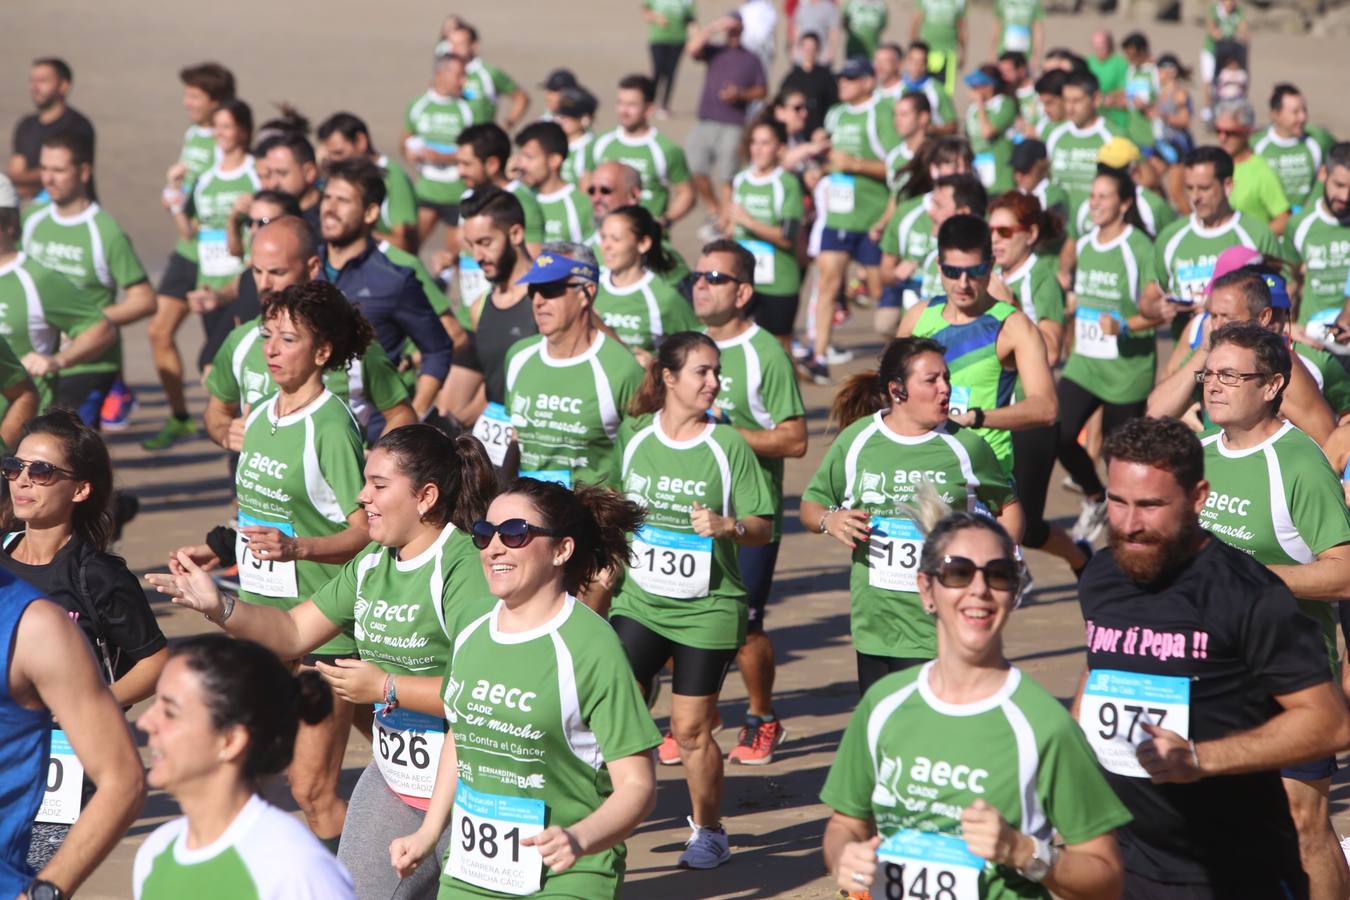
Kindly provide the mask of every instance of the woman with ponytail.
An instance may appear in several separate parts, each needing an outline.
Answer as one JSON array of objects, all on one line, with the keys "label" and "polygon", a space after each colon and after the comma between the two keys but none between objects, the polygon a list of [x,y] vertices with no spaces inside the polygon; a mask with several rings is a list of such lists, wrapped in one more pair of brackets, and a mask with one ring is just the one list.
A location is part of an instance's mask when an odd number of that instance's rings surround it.
[{"label": "woman with ponytail", "polygon": [[950,379],[942,345],[930,339],[908,337],[892,340],[881,358],[879,371],[852,376],[837,393],[833,414],[842,429],[802,497],[800,518],[808,530],[831,537],[852,551],[850,586],[852,601],[851,633],[856,653],[860,693],[885,675],[932,659],[937,651],[934,624],[920,604],[917,578],[927,522],[915,509],[929,485],[945,505],[957,510],[988,511],[1016,538],[1022,531],[1022,512],[997,457],[979,435],[949,421]]},{"label": "woman with ponytail", "polygon": [[[614,631],[605,620],[577,599],[604,571],[622,568],[628,561],[628,535],[642,527],[641,507],[606,488],[581,484],[570,490],[552,482],[521,478],[506,487],[471,531],[494,604],[482,614],[462,608],[441,699],[454,736],[441,747],[435,792],[419,829],[382,846],[400,876],[410,878],[446,859],[439,897],[617,897],[626,871],[624,841],[654,809],[656,785],[651,749],[661,742]],[[451,835],[448,857],[438,842]]]},{"label": "woman with ponytail", "polygon": [[644,365],[667,334],[699,328],[691,306],[669,283],[665,276],[675,267],[675,261],[664,247],[661,226],[643,206],[631,205],[618,208],[605,217],[598,230],[600,249],[604,265],[594,303],[594,310]]},{"label": "woman with ponytail", "polygon": [[303,824],[259,796],[262,779],[283,772],[291,762],[299,723],[318,724],[332,712],[332,696],[314,671],[295,677],[271,651],[255,643],[207,634],[176,644],[158,681],[154,703],[136,724],[146,736],[151,763],[147,783],[173,796],[185,814],[158,827],[137,851],[133,872],[133,894],[136,900],[178,900],[183,897],[275,897],[351,900],[355,897],[350,876]]},{"label": "woman with ponytail", "polygon": [[366,464],[364,485],[358,495],[373,541],[310,598],[287,611],[225,597],[186,552],[172,561],[173,574],[151,575],[148,579],[177,603],[198,611],[233,635],[257,641],[285,660],[296,659],[343,633],[355,641],[359,658],[319,662],[317,668],[341,701],[374,707],[374,757],[356,784],[349,805],[337,854],[352,873],[359,896],[405,899],[434,897],[438,878],[435,864],[401,883],[388,867],[386,848],[394,837],[419,827],[433,790],[436,760],[446,736],[440,699],[440,683],[456,632],[452,626],[463,609],[483,613],[491,602],[469,530],[484,515],[495,491],[495,476],[482,445],[469,434],[452,439],[430,425],[416,424],[395,429],[378,440]]}]

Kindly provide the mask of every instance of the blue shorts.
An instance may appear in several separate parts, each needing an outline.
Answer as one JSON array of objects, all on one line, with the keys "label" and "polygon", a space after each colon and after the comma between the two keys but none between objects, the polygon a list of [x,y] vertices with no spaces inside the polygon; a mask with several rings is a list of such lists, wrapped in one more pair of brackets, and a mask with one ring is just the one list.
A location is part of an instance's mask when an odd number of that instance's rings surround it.
[{"label": "blue shorts", "polygon": [[866,231],[851,231],[826,227],[823,231],[820,252],[846,252],[849,257],[865,267],[880,265],[882,253],[878,243],[872,240]]},{"label": "blue shorts", "polygon": [[903,304],[903,286],[899,283],[884,286],[878,305],[879,308],[901,308]]},{"label": "blue shorts", "polygon": [[1338,769],[1337,762],[1335,756],[1314,760],[1282,769],[1281,777],[1302,782],[1309,782],[1331,778]]},{"label": "blue shorts", "polygon": [[763,632],[764,626],[765,608],[771,592],[775,567],[781,543],[776,541],[762,546],[738,548],[738,558],[742,580],[746,588],[749,613],[747,628],[748,632]]}]

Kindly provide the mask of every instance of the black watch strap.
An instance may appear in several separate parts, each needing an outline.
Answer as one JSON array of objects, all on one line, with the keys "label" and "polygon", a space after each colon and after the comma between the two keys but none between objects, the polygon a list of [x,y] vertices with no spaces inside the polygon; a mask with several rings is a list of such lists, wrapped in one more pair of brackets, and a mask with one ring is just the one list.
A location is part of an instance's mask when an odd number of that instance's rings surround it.
[{"label": "black watch strap", "polygon": [[24,890],[28,900],[66,900],[66,894],[54,884],[45,880],[33,879]]},{"label": "black watch strap", "polygon": [[980,428],[984,427],[985,417],[985,411],[981,408],[976,407],[969,410],[973,415],[973,428]]}]

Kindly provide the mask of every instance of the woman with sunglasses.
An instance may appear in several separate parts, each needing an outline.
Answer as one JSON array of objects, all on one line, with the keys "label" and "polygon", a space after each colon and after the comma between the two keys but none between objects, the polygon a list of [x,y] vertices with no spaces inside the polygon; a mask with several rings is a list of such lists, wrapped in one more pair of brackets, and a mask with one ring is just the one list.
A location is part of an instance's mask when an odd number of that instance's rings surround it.
[{"label": "woman with sunglasses", "polygon": [[713,868],[731,858],[726,833],[721,824],[723,758],[712,736],[721,684],[747,632],[748,596],[740,574],[737,548],[762,546],[770,541],[775,503],[770,483],[749,446],[734,426],[715,423],[709,415],[720,389],[720,355],[714,340],[699,332],[674,333],[662,344],[632,405],[633,418],[624,423],[619,442],[625,494],[646,509],[646,523],[631,536],[632,557],[611,608],[611,622],[624,646],[637,681],[649,693],[660,670],[673,658],[671,732],[661,755],[664,763],[684,762],[692,805],[691,834],[680,867]]},{"label": "woman with sunglasses", "polygon": [[788,351],[798,309],[802,273],[796,257],[796,247],[804,214],[802,188],[798,178],[780,165],[787,137],[785,129],[777,122],[759,121],[748,130],[750,166],[733,177],[732,202],[727,209],[727,230],[755,257],[753,312],[755,322],[779,340]]},{"label": "woman with sunglasses", "polygon": [[171,563],[172,574],[147,576],[149,581],[179,604],[199,611],[233,635],[258,641],[284,659],[296,659],[341,636],[354,642],[359,659],[339,659],[317,667],[343,702],[374,706],[374,754],[352,793],[337,855],[352,873],[359,896],[405,899],[434,896],[438,868],[434,864],[400,883],[388,866],[387,846],[394,837],[419,828],[432,793],[440,744],[446,740],[439,691],[461,607],[478,614],[487,610],[487,585],[468,531],[485,514],[495,489],[495,476],[481,444],[469,434],[452,439],[430,425],[418,424],[398,428],[379,439],[366,463],[364,484],[358,497],[373,541],[308,598],[287,611],[221,595],[208,575],[182,552]]},{"label": "woman with sunglasses", "polygon": [[1071,537],[1091,543],[1099,538],[1106,524],[1105,490],[1097,475],[1095,463],[1077,440],[1080,430],[1098,408],[1103,408],[1102,434],[1108,435],[1124,422],[1143,415],[1156,375],[1156,335],[1162,298],[1153,243],[1138,214],[1134,181],[1123,171],[1102,168],[1093,181],[1088,203],[1093,230],[1072,245],[1075,263],[1074,290],[1068,295],[1074,318],[1074,342],[1057,389],[1059,412],[1057,459],[1085,493],[1083,507]]},{"label": "woman with sunglasses", "polygon": [[850,572],[851,628],[861,694],[885,675],[932,660],[937,648],[933,621],[922,609],[918,589],[919,563],[924,531],[911,512],[926,483],[948,504],[959,509],[983,509],[998,517],[1011,532],[1019,535],[1023,524],[1020,506],[992,449],[972,430],[957,426],[949,420],[950,377],[942,346],[931,339],[910,337],[892,340],[881,358],[879,370],[852,376],[837,393],[832,414],[841,429],[802,497],[800,517],[805,528],[836,540],[853,552]]},{"label": "woman with sunglasses", "polygon": [[596,312],[645,366],[665,336],[699,327],[690,305],[662,276],[675,265],[662,244],[662,227],[646,209],[636,204],[618,208],[605,217],[599,229],[600,247],[604,265],[595,302]]},{"label": "woman with sunglasses", "polygon": [[[1017,602],[1019,571],[1013,540],[997,523],[981,515],[955,511],[934,525],[923,544],[916,582],[925,613],[935,621],[937,656],[931,663],[887,676],[867,692],[849,722],[820,796],[833,811],[824,835],[824,860],[843,892],[871,892],[872,897],[930,896],[970,898],[1034,897],[1119,898],[1124,876],[1113,831],[1131,818],[1106,782],[1080,729],[1059,701],[1005,659],[1002,632]],[[1057,834],[1064,846],[1051,844]]]},{"label": "woman with sunglasses", "polygon": [[331,696],[312,671],[296,677],[272,653],[255,643],[206,634],[177,644],[158,682],[156,702],[138,719],[137,726],[146,735],[151,763],[146,779],[151,786],[172,795],[185,814],[158,827],[137,850],[133,870],[133,897],[137,900],[179,900],[184,897],[284,897],[299,900],[355,900],[351,878],[338,861],[290,814],[269,804],[260,794],[263,781],[285,770],[291,760],[300,724],[316,725],[331,713]]},{"label": "woman with sunglasses", "polygon": [[[484,613],[462,609],[443,690],[444,712],[454,736],[442,746],[435,792],[421,828],[389,844],[387,853],[399,875],[415,877],[445,833],[450,845],[439,897],[501,897],[518,896],[597,898],[618,896],[625,869],[624,840],[654,809],[656,785],[651,751],[660,740],[612,628],[577,599],[605,571],[623,567],[629,554],[626,536],[642,524],[640,507],[608,489],[582,485],[571,491],[552,483],[521,477],[494,499],[485,519],[474,524],[473,536],[494,602]],[[494,749],[506,735],[513,740],[510,756]]]},{"label": "woman with sunglasses", "polygon": [[[151,695],[168,654],[165,638],[139,584],[122,559],[108,553],[113,531],[111,505],[113,474],[109,454],[100,436],[67,410],[57,410],[27,422],[15,454],[0,458],[0,471],[4,476],[5,535],[0,545],[0,566],[67,610],[90,644],[100,671],[120,706],[127,708]],[[60,847],[71,827],[65,822],[80,810],[80,797],[70,806],[35,823],[27,860],[35,871],[41,870]]]}]

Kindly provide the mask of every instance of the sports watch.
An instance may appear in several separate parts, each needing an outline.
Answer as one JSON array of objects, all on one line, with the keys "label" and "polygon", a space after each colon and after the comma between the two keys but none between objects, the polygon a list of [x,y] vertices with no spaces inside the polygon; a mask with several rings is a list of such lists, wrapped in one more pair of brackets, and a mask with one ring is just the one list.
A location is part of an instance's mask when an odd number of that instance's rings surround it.
[{"label": "sports watch", "polygon": [[1054,867],[1059,855],[1059,850],[1047,840],[1033,836],[1035,848],[1032,858],[1018,871],[1029,880],[1038,883],[1042,882]]},{"label": "sports watch", "polygon": [[33,879],[24,890],[28,900],[66,900],[67,895],[58,887],[50,882],[37,879]]}]

